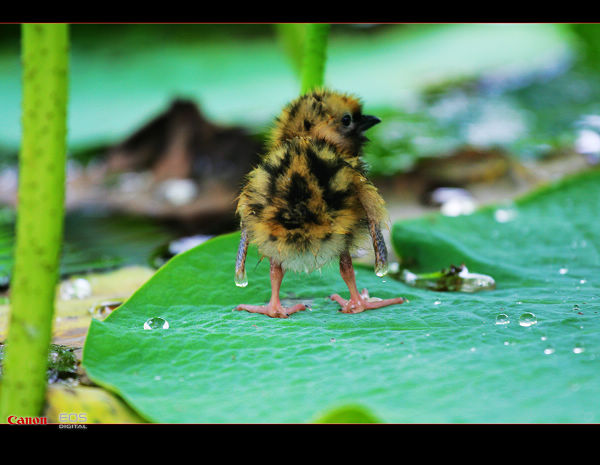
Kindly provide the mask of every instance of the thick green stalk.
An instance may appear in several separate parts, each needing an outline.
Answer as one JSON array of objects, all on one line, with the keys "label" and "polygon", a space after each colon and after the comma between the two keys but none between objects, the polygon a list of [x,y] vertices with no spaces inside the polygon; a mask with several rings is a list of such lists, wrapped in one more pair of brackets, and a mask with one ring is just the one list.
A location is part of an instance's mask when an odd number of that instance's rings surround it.
[{"label": "thick green stalk", "polygon": [[303,94],[317,87],[323,86],[326,58],[327,42],[330,26],[329,24],[307,24],[304,48],[304,55],[302,67],[302,74],[301,93]]},{"label": "thick green stalk", "polygon": [[306,30],[306,25],[299,23],[286,23],[282,24],[276,24],[277,36],[291,63],[296,73],[300,76],[302,71],[302,63],[303,59]]},{"label": "thick green stalk", "polygon": [[19,164],[18,212],[16,230],[15,260],[11,285],[11,310],[5,350],[4,375],[0,405],[0,422],[6,422],[9,415],[32,416],[41,415],[45,396],[48,349],[51,338],[55,293],[63,232],[66,150],[66,125],[69,39],[67,24],[23,24],[22,30],[23,93],[22,112],[23,133]]}]

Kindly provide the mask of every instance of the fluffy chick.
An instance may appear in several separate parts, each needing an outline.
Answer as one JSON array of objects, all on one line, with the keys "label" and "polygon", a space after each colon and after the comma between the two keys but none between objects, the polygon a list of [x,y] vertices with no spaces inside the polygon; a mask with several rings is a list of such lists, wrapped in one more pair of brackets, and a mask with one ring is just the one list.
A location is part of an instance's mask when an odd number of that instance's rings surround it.
[{"label": "fluffy chick", "polygon": [[279,291],[286,270],[310,272],[335,259],[340,259],[340,272],[350,291],[350,300],[345,300],[336,294],[329,297],[339,303],[343,313],[358,313],[366,310],[404,302],[403,298],[383,300],[369,297],[367,290],[358,293],[350,253],[370,238],[374,247],[376,261],[375,272],[382,277],[387,271],[387,251],[380,228],[388,223],[383,200],[375,187],[366,177],[365,165],[361,158],[363,145],[368,140],[362,133],[381,121],[377,117],[362,114],[362,103],[353,96],[319,88],[302,96],[287,105],[276,119],[268,144],[268,150],[257,167],[250,172],[238,200],[237,212],[241,220],[241,236],[236,264],[236,284],[243,286],[247,284],[245,269],[246,254],[249,243],[256,244],[260,253],[270,259],[271,269],[272,297],[267,305],[239,305],[236,309],[284,318],[295,312],[306,309],[302,303],[286,309],[280,304]]}]

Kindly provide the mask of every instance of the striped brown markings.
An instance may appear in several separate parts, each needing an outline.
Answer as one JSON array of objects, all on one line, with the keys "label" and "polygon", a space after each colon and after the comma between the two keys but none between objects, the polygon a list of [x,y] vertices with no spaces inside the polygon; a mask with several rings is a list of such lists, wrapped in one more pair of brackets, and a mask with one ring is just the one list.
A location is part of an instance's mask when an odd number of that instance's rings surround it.
[{"label": "striped brown markings", "polygon": [[370,219],[369,220],[369,229],[373,244],[375,255],[375,269],[380,270],[387,269],[388,254],[386,245],[378,223]]},{"label": "striped brown markings", "polygon": [[306,148],[305,153],[309,171],[316,180],[322,191],[322,197],[327,207],[327,210],[331,212],[339,211],[345,207],[345,202],[351,193],[351,189],[337,190],[332,189],[331,182],[339,171],[349,164],[340,158],[336,157],[330,160],[318,156],[317,151],[325,149],[325,144],[315,146],[316,151],[310,146]]},{"label": "striped brown markings", "polygon": [[245,265],[247,253],[249,242],[246,228],[242,224],[241,229],[241,235],[236,260],[235,271],[235,275],[238,280],[240,280],[243,278],[245,271]]},{"label": "striped brown markings", "polygon": [[[285,144],[285,154],[278,164],[265,163],[261,166],[268,174],[269,195],[273,197],[278,196],[284,200],[285,207],[279,209],[275,218],[287,230],[301,228],[305,223],[322,224],[318,214],[309,208],[307,204],[311,199],[322,198],[326,212],[334,213],[346,207],[346,200],[352,193],[352,187],[348,187],[342,190],[337,190],[332,186],[332,182],[340,170],[346,168],[354,169],[342,159],[334,156],[328,159],[319,156],[319,151],[328,150],[334,154],[333,148],[323,144],[302,144],[295,140]],[[283,192],[277,188],[281,185],[280,178],[289,178],[289,182]],[[320,193],[314,191],[314,180],[320,189]],[[342,185],[350,185],[349,182]]]},{"label": "striped brown markings", "polygon": [[274,132],[274,141],[275,145],[291,139],[296,136],[308,134],[318,118],[324,117],[326,113],[323,103],[323,99],[330,95],[330,91],[319,90],[304,95],[293,101],[284,108],[282,115],[276,118]]}]

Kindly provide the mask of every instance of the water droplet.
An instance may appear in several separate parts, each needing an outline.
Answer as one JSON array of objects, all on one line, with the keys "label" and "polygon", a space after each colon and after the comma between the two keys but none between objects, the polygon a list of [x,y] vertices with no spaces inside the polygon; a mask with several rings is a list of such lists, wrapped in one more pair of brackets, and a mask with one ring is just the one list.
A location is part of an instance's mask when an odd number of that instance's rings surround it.
[{"label": "water droplet", "polygon": [[582,344],[578,343],[573,349],[573,353],[578,354],[579,354],[585,351],[584,346],[583,348]]},{"label": "water droplet", "polygon": [[509,341],[504,341],[503,345],[504,344],[506,346],[508,346],[510,344]]},{"label": "water droplet", "polygon": [[83,278],[77,278],[75,279],[66,281],[61,284],[60,289],[60,295],[63,300],[80,299],[84,299],[92,295],[92,290],[91,285],[89,281]]},{"label": "water droplet", "polygon": [[401,280],[407,284],[414,286],[416,286],[417,282],[419,278],[418,275],[415,274],[411,272],[407,269],[403,269],[401,277]]},{"label": "water droplet", "polygon": [[161,380],[161,376],[158,375],[154,377],[154,380],[157,381]]},{"label": "water droplet", "polygon": [[548,347],[544,349],[544,354],[549,355],[554,353],[555,351],[556,350],[552,347]]},{"label": "water droplet", "polygon": [[537,323],[537,321],[536,317],[533,313],[527,312],[522,314],[519,318],[519,325],[524,327],[528,327],[533,325]]},{"label": "water droplet", "polygon": [[380,262],[375,264],[375,274],[379,277],[384,277],[388,272],[388,266],[387,262],[383,262],[383,263]]},{"label": "water droplet", "polygon": [[575,142],[575,150],[579,153],[586,155],[594,155],[600,152],[600,135],[595,131],[591,129],[580,129],[578,133],[577,138]]},{"label": "water droplet", "polygon": [[575,311],[579,311],[580,309],[579,305],[577,304],[576,303],[573,307],[574,312]]},{"label": "water droplet", "polygon": [[446,216],[470,215],[475,209],[476,205],[475,200],[468,190],[460,188],[441,187],[434,190],[431,194],[431,202],[435,205],[440,205],[441,213]]},{"label": "water droplet", "polygon": [[476,348],[475,347],[471,347],[470,350],[470,352],[475,352],[476,350]]},{"label": "water droplet", "polygon": [[88,311],[89,311],[93,318],[99,319],[103,319],[107,316],[114,310],[122,304],[122,301],[105,301],[90,307]]},{"label": "water droplet", "polygon": [[434,306],[435,304],[436,306],[441,304],[442,303],[441,300],[437,300],[434,302]]},{"label": "water droplet", "polygon": [[241,287],[245,287],[248,285],[248,281],[247,276],[245,269],[244,268],[243,273],[236,273],[235,276],[235,282],[236,286]]},{"label": "water droplet", "polygon": [[496,318],[496,325],[505,325],[510,323],[510,319],[509,319],[508,315],[504,314],[499,314]]},{"label": "water droplet", "polygon": [[539,338],[543,341],[546,341],[547,339],[547,337],[545,336],[541,336],[541,338]]},{"label": "water droplet", "polygon": [[157,188],[157,192],[162,198],[162,199],[175,206],[182,206],[190,203],[195,199],[198,194],[198,188],[196,182],[190,179],[177,179],[173,178],[162,182]]},{"label": "water droplet", "polygon": [[144,324],[144,330],[164,329],[168,329],[169,327],[169,323],[165,320],[161,318],[157,317],[155,317],[147,320]]},{"label": "water droplet", "polygon": [[470,215],[475,209],[475,205],[474,201],[468,198],[455,198],[443,203],[440,210],[443,215],[453,217],[463,215]]},{"label": "water droplet", "polygon": [[330,341],[332,343],[336,342],[336,339],[335,338],[331,338]]},{"label": "water droplet", "polygon": [[494,213],[494,217],[497,222],[502,223],[508,222],[513,220],[516,216],[517,215],[517,211],[513,209],[497,209]]},{"label": "water droplet", "polygon": [[578,282],[581,284],[585,284],[587,281],[586,279],[582,279]]},{"label": "water droplet", "polygon": [[495,282],[493,278],[489,276],[477,273],[470,273],[464,264],[460,266],[451,265],[447,268],[440,271],[431,273],[415,274],[406,269],[403,269],[401,275],[396,277],[407,284],[414,287],[439,291],[445,291],[476,292],[495,288]]},{"label": "water droplet", "polygon": [[565,267],[564,267],[559,270],[559,272],[562,276],[563,275],[568,273],[568,269]]},{"label": "water droplet", "polygon": [[462,282],[460,290],[463,292],[474,292],[478,290],[495,289],[495,280],[490,276],[478,273],[470,273],[466,266],[462,266],[462,268],[458,275],[462,280]]}]

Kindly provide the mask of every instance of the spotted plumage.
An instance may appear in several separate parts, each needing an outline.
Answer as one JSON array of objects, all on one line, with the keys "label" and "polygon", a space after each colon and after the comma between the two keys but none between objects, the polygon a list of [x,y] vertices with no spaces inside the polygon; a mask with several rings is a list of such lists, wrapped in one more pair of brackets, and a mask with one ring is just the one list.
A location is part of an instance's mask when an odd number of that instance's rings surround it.
[{"label": "spotted plumage", "polygon": [[[287,105],[276,119],[268,144],[268,150],[257,167],[250,172],[239,197],[237,211],[241,221],[242,237],[236,268],[236,276],[242,276],[248,243],[256,244],[260,253],[270,259],[272,280],[288,270],[310,272],[321,267],[332,260],[343,257],[364,244],[370,237],[376,253],[376,268],[385,269],[387,254],[380,229],[388,222],[383,200],[372,183],[367,179],[365,165],[361,158],[363,145],[368,140],[362,133],[378,122],[378,118],[362,114],[362,106],[359,100],[349,95],[320,89],[301,96]],[[277,289],[276,305],[271,302],[263,312],[276,317],[282,312]]]}]

